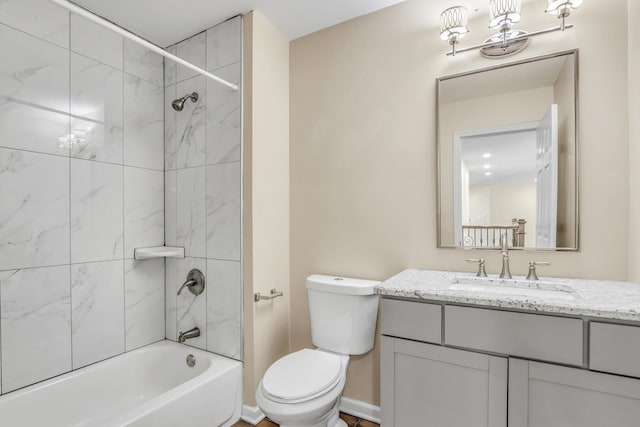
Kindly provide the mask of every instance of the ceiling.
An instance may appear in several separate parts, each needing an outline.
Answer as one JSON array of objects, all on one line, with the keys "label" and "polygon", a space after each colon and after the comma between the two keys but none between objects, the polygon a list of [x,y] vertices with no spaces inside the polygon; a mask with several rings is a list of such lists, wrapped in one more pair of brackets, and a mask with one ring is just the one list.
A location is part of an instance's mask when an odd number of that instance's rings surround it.
[{"label": "ceiling", "polygon": [[178,0],[72,0],[77,4],[162,47],[166,47],[183,40],[232,17],[253,10],[258,10],[287,37],[291,40],[377,10],[399,3],[405,0]]},{"label": "ceiling", "polygon": [[[462,160],[468,168],[470,186],[477,186],[516,183],[533,183],[536,176],[536,146],[537,136],[535,130],[523,131],[462,138]],[[488,158],[482,156],[490,154]]]},{"label": "ceiling", "polygon": [[[377,11],[406,0],[107,0],[72,0],[73,2],[162,47],[166,47],[183,40],[232,17],[253,10],[258,10],[290,40],[295,39],[357,17]],[[483,19],[487,17],[489,0],[410,0],[423,2],[425,7],[425,27],[435,27],[439,25],[439,15],[444,9],[456,5],[466,6],[470,13],[470,19],[484,15]],[[542,0],[523,0],[524,3]]]}]

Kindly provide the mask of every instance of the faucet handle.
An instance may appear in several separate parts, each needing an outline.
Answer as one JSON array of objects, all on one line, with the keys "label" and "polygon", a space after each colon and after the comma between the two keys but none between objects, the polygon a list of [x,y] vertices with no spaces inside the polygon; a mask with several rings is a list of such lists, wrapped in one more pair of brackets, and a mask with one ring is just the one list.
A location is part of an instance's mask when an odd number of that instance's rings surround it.
[{"label": "faucet handle", "polygon": [[466,262],[469,262],[478,263],[478,271],[476,274],[477,277],[487,277],[487,274],[485,268],[485,260],[483,259],[467,259]]},{"label": "faucet handle", "polygon": [[180,295],[183,290],[186,286],[192,294],[196,296],[201,294],[205,287],[205,280],[204,276],[200,270],[196,269],[192,269],[188,274],[187,279],[182,285],[177,292],[177,295]]},{"label": "faucet handle", "polygon": [[539,280],[539,278],[537,275],[536,270],[536,266],[548,266],[552,264],[550,262],[538,261],[530,261],[529,264],[529,271],[526,280]]}]

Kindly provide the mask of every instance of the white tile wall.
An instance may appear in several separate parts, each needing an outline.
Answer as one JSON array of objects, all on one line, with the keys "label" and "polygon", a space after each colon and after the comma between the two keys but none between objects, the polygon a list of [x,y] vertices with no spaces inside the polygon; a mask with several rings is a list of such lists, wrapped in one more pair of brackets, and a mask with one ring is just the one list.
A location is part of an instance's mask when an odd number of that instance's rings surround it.
[{"label": "white tile wall", "polygon": [[83,160],[71,159],[71,262],[76,263],[123,259],[124,255],[123,250],[123,166]]},{"label": "white tile wall", "polygon": [[193,168],[181,169],[176,171],[177,176],[176,245],[185,247],[185,255],[192,257],[206,257],[206,217],[205,202],[206,186],[205,166]]},{"label": "white tile wall", "polygon": [[124,89],[124,159],[125,165],[164,171],[164,127],[163,123],[164,117],[164,92],[163,88],[134,76],[125,74]]},{"label": "white tile wall", "polygon": [[242,49],[242,22],[241,17],[236,17],[215,26],[207,30],[206,35],[207,39],[206,42],[207,62],[206,66],[207,70],[212,71],[241,61]]},{"label": "white tile wall", "polygon": [[207,295],[207,350],[216,353],[237,359],[242,358],[241,345],[242,341],[236,338],[242,335],[242,290],[241,263],[237,261],[222,261],[209,259],[207,263],[208,288]]},{"label": "white tile wall", "polygon": [[121,38],[67,12],[47,0],[0,0],[0,377],[0,392],[4,393],[161,339],[165,336],[164,260],[132,261],[133,247],[161,245],[164,239],[163,58],[124,42]]},{"label": "white tile wall", "polygon": [[0,270],[4,270],[42,266],[66,264],[70,262],[69,251],[70,247],[69,228],[69,160],[64,157],[24,151],[0,148],[0,241]]},{"label": "white tile wall", "polygon": [[176,294],[178,281],[184,278],[178,278],[178,259],[167,258],[165,262],[165,308],[166,312],[165,317],[165,337],[170,340],[177,341],[177,298]]},{"label": "white tile wall", "polygon": [[71,265],[72,334],[73,346],[72,352],[74,369],[117,355],[124,351],[124,275],[123,260]]},{"label": "white tile wall", "polygon": [[[178,332],[197,326],[201,329],[202,336],[186,343],[227,356],[242,360],[242,285],[240,256],[241,172],[241,94],[212,81],[197,77],[190,71],[167,62],[165,68],[165,237],[167,244],[184,245],[187,258],[183,260],[166,260],[166,338],[176,340]],[[213,71],[222,77],[239,85],[241,80],[241,18],[237,17],[169,48],[171,52]],[[207,280],[204,294],[194,298],[190,293],[175,297],[176,288],[184,282],[189,268],[195,265],[201,269]],[[170,108],[169,102],[195,90],[201,95],[198,104],[186,103],[184,111],[177,113]]]},{"label": "white tile wall", "polygon": [[[207,81],[207,102],[208,106],[206,124],[207,122],[207,165],[236,161],[240,161],[241,145],[241,92],[231,90],[213,81]],[[238,62],[215,71],[218,76],[241,87],[241,64]]]},{"label": "white tile wall", "polygon": [[[168,51],[187,61],[199,67],[206,68],[206,33],[203,32],[179,43],[173,48]],[[193,77],[198,74],[194,71],[167,59],[165,66],[165,84],[167,85],[176,83]]]},{"label": "white tile wall", "polygon": [[116,69],[78,54],[71,53],[71,97],[70,101],[71,121],[71,133],[85,139],[76,146],[71,148],[71,156],[84,159],[123,164],[123,73]]},{"label": "white tile wall", "polygon": [[164,208],[163,204],[164,192],[164,176],[163,172],[138,168],[124,167],[124,258],[132,258],[135,247],[162,246],[164,241]]},{"label": "white tile wall", "polygon": [[206,198],[207,218],[207,257],[226,260],[240,260],[240,241],[241,211],[240,162],[233,162],[207,166],[207,194]]},{"label": "white tile wall", "polygon": [[[167,100],[165,108],[165,170],[171,170],[205,165],[206,161],[206,102],[207,98],[205,77],[199,76],[165,88],[165,99]],[[195,103],[189,100],[185,103],[183,111],[177,112],[171,108],[171,102],[193,92],[197,92],[199,99]]]},{"label": "white tile wall", "polygon": [[136,43],[125,38],[124,43],[124,72],[135,76],[159,86],[163,86],[163,75],[164,65],[163,57],[155,53],[150,51]]},{"label": "white tile wall", "polygon": [[72,51],[96,60],[119,70],[123,70],[123,37],[87,19],[75,14],[71,14],[71,26],[70,45]]},{"label": "white tile wall", "polygon": [[178,188],[177,183],[177,170],[165,171],[165,203],[164,207],[165,213],[165,225],[164,229],[165,235],[165,244],[171,246],[177,246],[177,212],[178,208],[177,193]]},{"label": "white tile wall", "polygon": [[58,138],[66,135],[69,131],[69,51],[47,42],[0,24],[0,38],[2,45],[0,52],[0,146],[68,156],[68,149],[59,148]]},{"label": "white tile wall", "polygon": [[164,259],[137,261],[130,259],[125,261],[125,298],[126,350],[129,351],[165,338],[165,312]]},{"label": "white tile wall", "polygon": [[5,393],[30,384],[65,372],[71,369],[71,346],[70,267],[60,266],[17,270],[0,272],[0,292],[1,309],[0,331],[2,355],[2,391]]},{"label": "white tile wall", "polygon": [[2,0],[0,3],[0,23],[8,25],[37,37],[43,39],[67,49],[69,48],[69,13],[47,0]]}]

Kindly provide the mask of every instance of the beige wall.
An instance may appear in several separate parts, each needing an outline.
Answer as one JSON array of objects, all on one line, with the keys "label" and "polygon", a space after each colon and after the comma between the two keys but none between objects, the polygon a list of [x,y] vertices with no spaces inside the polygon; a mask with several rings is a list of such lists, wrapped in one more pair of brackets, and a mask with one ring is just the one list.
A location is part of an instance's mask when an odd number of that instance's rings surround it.
[{"label": "beige wall", "polygon": [[639,79],[640,73],[640,2],[633,0],[628,0],[629,42],[628,46],[629,60],[629,87],[628,91],[630,132],[629,136],[630,182],[630,217],[629,230],[630,234],[629,267],[629,280],[640,282],[640,83]]},{"label": "beige wall", "polygon": [[[244,235],[244,298],[245,348],[244,403],[255,407],[254,395],[258,382],[266,370],[274,361],[288,353],[290,348],[289,227],[289,41],[258,12],[251,12],[244,17],[244,133],[243,137]],[[270,301],[253,302],[253,292],[268,294],[272,287],[284,292],[284,296]]]},{"label": "beige wall", "polygon": [[[438,29],[425,27],[428,0],[409,1],[291,42],[291,134],[291,328],[292,350],[311,345],[304,279],[310,273],[325,273],[382,280],[408,267],[472,271],[464,259],[475,255],[466,251],[436,248],[435,115],[435,77],[577,47],[580,48],[580,134],[579,149],[580,171],[580,252],[560,253],[514,252],[511,257],[513,274],[525,274],[529,259],[553,262],[544,272],[548,275],[626,280],[627,276],[629,208],[627,41],[627,4],[624,0],[587,2],[570,18],[576,28],[535,38],[525,52],[505,60],[489,61],[472,52],[452,57],[444,56],[448,46],[438,39]],[[379,403],[379,348],[354,360],[350,368],[345,395],[375,404]],[[557,24],[553,18],[543,13],[537,1],[524,7],[521,27],[535,30]],[[467,46],[481,41],[487,35],[486,18],[472,24],[471,33],[464,41]],[[489,273],[499,271],[499,256],[484,252]]]}]

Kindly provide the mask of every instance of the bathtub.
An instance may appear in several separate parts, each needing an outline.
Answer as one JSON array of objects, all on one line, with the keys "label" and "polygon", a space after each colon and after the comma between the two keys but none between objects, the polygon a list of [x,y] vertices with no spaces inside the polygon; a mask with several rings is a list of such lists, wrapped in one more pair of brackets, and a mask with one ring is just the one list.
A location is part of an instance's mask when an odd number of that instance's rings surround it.
[{"label": "bathtub", "polygon": [[[0,427],[112,427],[121,426],[144,427],[203,427],[230,426],[240,418],[242,402],[242,366],[239,362],[169,341],[161,341],[139,349],[10,393],[0,397]],[[186,358],[190,354],[195,357],[195,366],[187,366]]]}]

